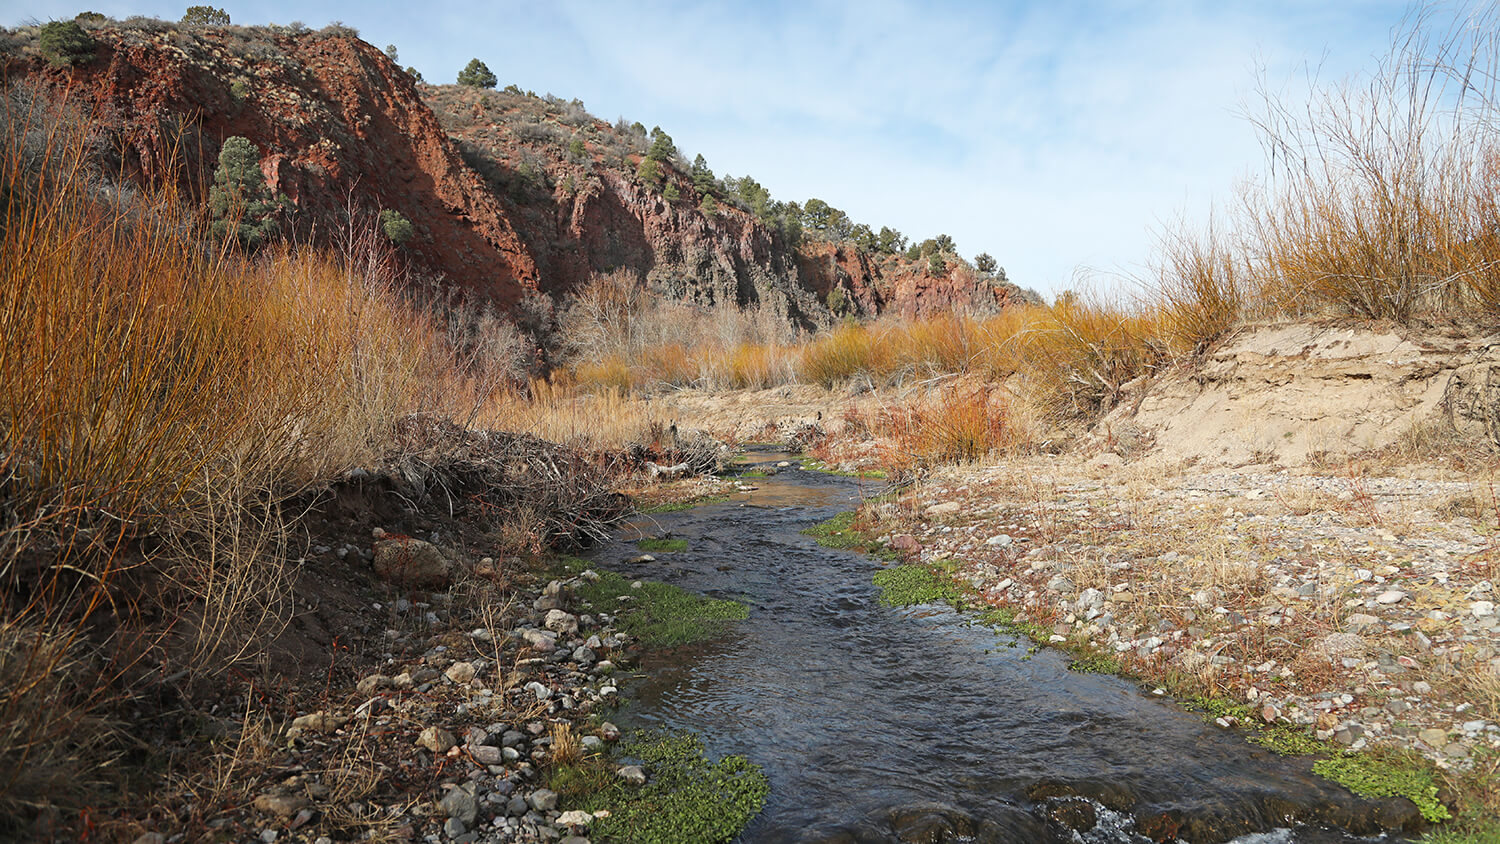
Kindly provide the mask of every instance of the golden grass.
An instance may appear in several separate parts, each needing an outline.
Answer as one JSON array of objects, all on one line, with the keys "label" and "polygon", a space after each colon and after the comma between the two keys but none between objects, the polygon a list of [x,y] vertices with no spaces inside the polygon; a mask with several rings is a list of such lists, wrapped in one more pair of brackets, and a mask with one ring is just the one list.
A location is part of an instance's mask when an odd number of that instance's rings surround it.
[{"label": "golden grass", "polygon": [[886,443],[882,449],[882,462],[892,473],[938,463],[970,462],[1014,449],[1028,441],[1027,433],[1012,414],[1012,402],[990,385],[965,381],[936,388],[928,395],[882,411],[869,428]]},{"label": "golden grass", "polygon": [[808,381],[830,387],[857,375],[883,378],[890,370],[893,360],[883,332],[865,325],[850,321],[841,324],[826,334],[815,338],[802,348],[798,372]]},{"label": "golden grass", "polygon": [[[286,617],[284,520],[273,502],[381,452],[400,413],[451,408],[452,396],[467,397],[435,325],[399,302],[369,241],[350,240],[354,251],[339,258],[307,249],[284,249],[252,258],[212,244],[170,185],[143,193],[103,189],[103,180],[88,171],[84,139],[40,105],[19,113],[11,97],[4,115],[0,266],[0,597],[6,682],[0,689],[0,763],[28,776],[0,778],[0,810],[46,797],[35,788],[101,734],[84,728],[129,690],[119,685],[146,654],[201,681],[256,653],[261,639]],[[106,641],[91,636],[107,616],[112,626]]]},{"label": "golden grass", "polygon": [[580,388],[564,380],[552,381],[538,379],[531,382],[528,394],[506,391],[491,396],[475,415],[474,423],[482,427],[528,433],[555,442],[608,449],[649,442],[652,430],[666,427],[669,421],[647,403],[634,398],[624,389]]}]

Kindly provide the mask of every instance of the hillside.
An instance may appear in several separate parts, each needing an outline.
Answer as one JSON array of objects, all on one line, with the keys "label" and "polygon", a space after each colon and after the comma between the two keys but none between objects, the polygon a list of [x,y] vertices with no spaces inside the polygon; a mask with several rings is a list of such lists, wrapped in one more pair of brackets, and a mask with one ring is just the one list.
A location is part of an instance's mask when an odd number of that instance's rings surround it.
[{"label": "hillside", "polygon": [[412,223],[414,236],[398,250],[406,270],[510,309],[535,290],[559,299],[598,273],[628,268],[663,297],[697,303],[767,304],[802,328],[826,325],[839,315],[872,316],[892,309],[911,316],[961,306],[986,312],[1028,297],[1003,277],[977,272],[950,247],[934,261],[932,245],[903,252],[839,238],[868,227],[802,232],[800,205],[776,202],[752,179],[718,179],[689,164],[667,138],[664,153],[639,125],[613,125],[590,116],[579,102],[517,91],[420,83],[347,27],[195,27],[136,18],[85,23],[92,44],[73,65],[54,66],[41,54],[36,26],[10,32],[2,56],[10,83],[54,100],[66,98],[89,127],[104,170],[147,180],[173,179],[203,204],[224,140],[239,135],[254,144],[268,188],[286,200],[282,232],[313,243],[336,243],[353,219],[372,219],[382,208],[398,212]]}]

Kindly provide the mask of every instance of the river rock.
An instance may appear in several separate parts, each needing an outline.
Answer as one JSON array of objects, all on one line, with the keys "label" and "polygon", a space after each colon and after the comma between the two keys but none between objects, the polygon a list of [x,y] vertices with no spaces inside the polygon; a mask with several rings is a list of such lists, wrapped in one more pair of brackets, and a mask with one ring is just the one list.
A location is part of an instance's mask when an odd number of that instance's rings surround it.
[{"label": "river rock", "polygon": [[550,582],[533,604],[533,608],[538,612],[565,608],[569,596],[565,586],[559,581],[555,580]]},{"label": "river rock", "polygon": [[1332,633],[1317,640],[1315,647],[1318,652],[1330,657],[1339,657],[1364,653],[1366,646],[1365,640],[1361,637],[1352,633]]},{"label": "river rock", "polygon": [[437,547],[427,542],[409,537],[396,537],[375,542],[373,566],[376,574],[381,578],[396,584],[413,588],[443,588],[451,581],[452,565]]},{"label": "river rock", "polygon": [[578,620],[576,616],[560,609],[548,610],[544,623],[544,627],[561,635],[571,635],[578,632]]},{"label": "river rock", "polygon": [[533,649],[544,653],[548,653],[556,649],[557,633],[553,631],[546,631],[529,628],[520,631],[521,638]]},{"label": "river rock", "polygon": [[291,817],[301,810],[310,806],[312,802],[302,795],[267,793],[256,797],[252,806],[257,810],[284,819]]},{"label": "river rock", "polygon": [[505,760],[502,748],[485,745],[477,745],[471,744],[466,747],[471,757],[476,763],[487,766],[500,764]]},{"label": "river rock", "polygon": [[914,553],[920,551],[921,545],[915,537],[909,534],[897,534],[892,537],[890,543],[891,547],[896,550],[910,553]]},{"label": "river rock", "polygon": [[457,745],[456,739],[452,733],[442,727],[430,726],[421,731],[417,739],[417,744],[439,755],[444,754]]},{"label": "river rock", "polygon": [[394,684],[393,677],[381,674],[373,674],[363,678],[356,684],[356,691],[362,696],[367,697],[380,690],[391,688]]},{"label": "river rock", "polygon": [[528,800],[532,808],[538,811],[543,812],[551,811],[555,809],[558,801],[558,794],[551,790],[543,788],[535,791],[529,795]]},{"label": "river rock", "polygon": [[1086,800],[1080,799],[1063,799],[1051,803],[1046,810],[1048,817],[1070,829],[1082,832],[1086,832],[1093,829],[1097,823],[1097,813],[1093,805]]},{"label": "river rock", "polygon": [[478,813],[478,803],[475,795],[461,787],[452,787],[439,802],[439,807],[445,812],[448,817],[458,819],[466,825],[472,825],[477,817]]},{"label": "river rock", "polygon": [[934,504],[926,508],[925,513],[928,517],[939,517],[957,514],[962,508],[961,503],[956,501],[948,501]]},{"label": "river rock", "polygon": [[647,781],[647,776],[643,768],[637,765],[628,765],[617,768],[617,775],[623,780],[629,784],[639,786],[644,785]]},{"label": "river rock", "polygon": [[1383,605],[1392,605],[1400,602],[1407,597],[1406,593],[1397,589],[1391,589],[1383,592],[1376,597],[1376,603]]},{"label": "river rock", "polygon": [[459,661],[450,666],[445,672],[445,676],[451,681],[457,684],[466,684],[473,680],[477,674],[477,671],[472,663],[465,661]]},{"label": "river rock", "polygon": [[299,733],[304,731],[325,732],[332,732],[346,725],[349,719],[344,716],[335,715],[321,710],[316,712],[299,716],[292,721],[291,728]]}]

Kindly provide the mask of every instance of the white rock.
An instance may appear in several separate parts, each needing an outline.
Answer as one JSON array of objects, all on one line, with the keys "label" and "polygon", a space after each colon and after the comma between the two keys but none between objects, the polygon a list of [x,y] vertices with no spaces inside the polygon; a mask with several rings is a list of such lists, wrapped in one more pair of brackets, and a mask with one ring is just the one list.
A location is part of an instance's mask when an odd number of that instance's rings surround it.
[{"label": "white rock", "polygon": [[1013,538],[1007,534],[999,534],[986,539],[986,545],[993,547],[1009,547],[1013,542]]},{"label": "white rock", "polygon": [[1475,601],[1470,604],[1470,612],[1477,618],[1489,617],[1495,615],[1495,603],[1490,601]]},{"label": "white rock", "polygon": [[1376,599],[1377,603],[1384,605],[1392,605],[1400,602],[1407,597],[1406,593],[1396,589],[1391,589],[1381,593]]},{"label": "white rock", "polygon": [[578,810],[572,810],[561,814],[556,820],[556,823],[565,826],[584,826],[592,822],[594,817],[591,813]]}]

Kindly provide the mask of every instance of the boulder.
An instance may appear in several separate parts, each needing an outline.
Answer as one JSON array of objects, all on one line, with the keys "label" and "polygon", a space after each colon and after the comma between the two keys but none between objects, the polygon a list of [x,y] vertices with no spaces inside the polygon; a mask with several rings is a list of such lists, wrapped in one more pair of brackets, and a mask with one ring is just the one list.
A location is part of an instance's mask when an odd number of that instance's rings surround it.
[{"label": "boulder", "polygon": [[395,584],[412,588],[443,588],[452,581],[453,565],[436,545],[409,537],[395,537],[377,542],[374,546],[374,570],[379,577]]}]

